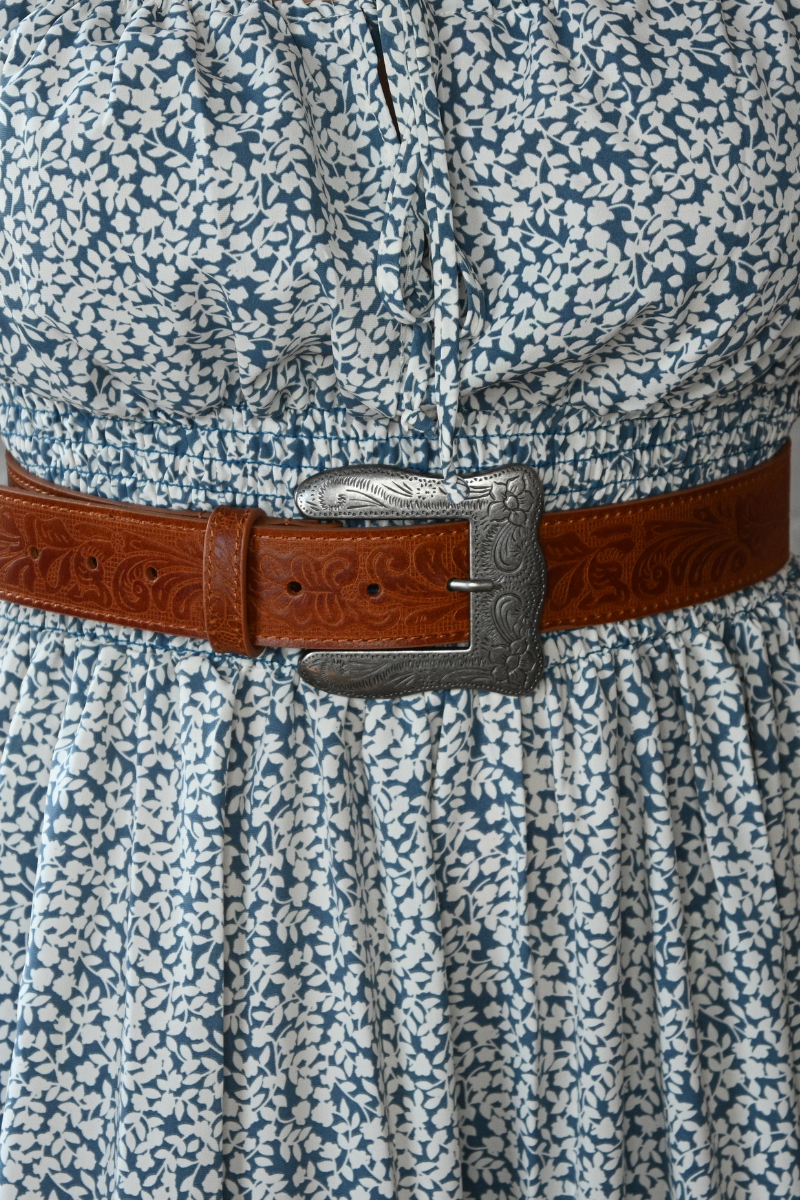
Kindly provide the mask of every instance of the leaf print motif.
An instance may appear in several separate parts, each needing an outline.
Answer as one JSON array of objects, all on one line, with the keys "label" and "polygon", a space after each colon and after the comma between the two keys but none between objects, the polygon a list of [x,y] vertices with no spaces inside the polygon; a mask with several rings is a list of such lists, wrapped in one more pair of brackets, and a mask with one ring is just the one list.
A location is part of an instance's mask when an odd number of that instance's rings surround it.
[{"label": "leaf print motif", "polygon": [[251,603],[251,626],[257,630],[255,600],[270,619],[262,633],[273,641],[285,637],[287,645],[296,645],[298,622],[305,627],[305,639],[313,644],[336,644],[337,630],[363,630],[363,641],[379,640],[415,646],[421,628],[441,645],[458,641],[458,632],[469,628],[469,598],[457,597],[446,589],[449,578],[465,577],[468,571],[467,538],[458,540],[449,532],[459,526],[442,524],[440,534],[425,543],[411,541],[402,548],[384,544],[378,539],[360,545],[346,535],[322,562],[317,554],[309,555],[302,535],[263,542],[257,554],[251,554],[248,591]]},{"label": "leaf print motif", "polygon": [[709,510],[693,523],[666,521],[653,522],[653,528],[657,537],[649,551],[638,558],[633,571],[633,588],[638,594],[657,595],[664,592],[671,582],[697,586],[705,574],[720,578],[724,572],[739,573],[746,562],[746,554],[730,529],[730,521],[716,511]]},{"label": "leaf print motif", "polygon": [[553,538],[548,546],[548,597],[555,610],[575,604],[587,607],[601,603],[624,603],[630,595],[631,589],[624,576],[624,559],[636,547],[631,528],[618,523],[598,532],[597,538],[601,544],[592,550],[575,531],[568,531]]},{"label": "leaf print motif", "polygon": [[[25,584],[44,606],[79,606],[82,611],[94,609],[100,619],[105,611],[121,611],[146,623],[150,620],[169,625],[172,621],[196,628],[201,636],[204,629],[202,585],[202,532],[185,534],[180,539],[150,530],[143,536],[117,525],[107,540],[83,536],[86,526],[79,511],[67,519],[24,515],[17,517],[12,503],[3,508],[3,530],[0,534],[0,572],[10,586]],[[159,548],[159,537],[165,540]]]},{"label": "leaf print motif", "polygon": [[[306,557],[296,548],[283,555],[273,550],[262,556],[251,585],[267,598],[277,617],[292,609],[298,621],[309,624],[322,623],[336,628],[343,625],[347,619],[347,606],[342,590],[355,583],[358,567],[355,553],[329,557],[321,564],[314,558]],[[296,594],[287,590],[286,579],[301,586]]]},{"label": "leaf print motif", "polygon": [[[534,695],[513,699],[491,691],[493,669],[526,673],[513,603],[496,596],[507,643],[493,648],[484,690],[454,687],[391,701],[341,700],[301,684],[291,651],[240,662],[187,641],[4,606],[0,615],[0,1035],[4,1111],[0,1143],[2,1200],[326,1200],[595,1200],[779,1200],[800,1195],[797,1062],[800,1037],[797,855],[800,578],[793,564],[773,579],[697,609],[547,636],[547,671]],[[464,474],[522,461],[541,475],[550,512],[682,489],[762,462],[783,442],[798,407],[798,7],[796,1],[416,3],[55,3],[0,3],[0,431],[20,462],[37,474],[90,494],[175,508],[251,505],[295,517],[294,488],[315,472],[362,463],[429,471],[432,502],[443,495],[433,369],[460,399],[453,458]],[[452,283],[440,328],[404,325],[380,293],[379,245],[404,152],[439,168],[400,181],[391,215],[402,290]],[[588,590],[622,602],[631,532],[619,527],[594,547],[587,575],[574,570],[577,543],[563,539],[549,596],[579,605]],[[71,554],[105,561],[106,548],[50,538],[51,559],[30,559],[28,530],[0,540],[2,568],[54,582]],[[661,566],[690,575],[726,542],[700,525],[689,544],[664,525]],[[337,618],[347,588],[367,584],[344,560],[294,598]],[[519,554],[513,492],[496,496],[505,567]],[[425,233],[452,215],[453,255],[426,262]],[[403,142],[398,143],[374,67],[379,41]],[[423,560],[396,566],[406,598],[434,568]],[[154,605],[201,606],[177,578],[171,598],[150,587]],[[748,539],[769,536],[753,510],[730,515]],[[145,560],[137,543],[125,568],[137,581]],[[641,565],[641,587],[661,586],[652,561]],[[109,578],[80,570],[81,587],[109,587]],[[435,91],[416,73],[431,54]],[[380,626],[387,596],[363,613]]]},{"label": "leaf print motif", "polygon": [[202,593],[200,584],[202,558],[199,540],[193,544],[187,538],[177,556],[170,546],[170,571],[160,569],[158,550],[152,539],[131,537],[126,540],[122,560],[114,571],[112,586],[114,594],[126,597],[130,614],[144,614],[150,612],[171,613],[176,621],[195,619],[202,602]]},{"label": "leaf print motif", "polygon": [[111,554],[111,546],[105,542],[78,540],[62,521],[54,518],[44,520],[26,517],[18,522],[11,519],[0,534],[0,569],[10,584],[33,586],[34,580],[41,586],[45,595],[52,597],[63,596],[67,599],[78,593],[101,608],[110,605],[111,593],[96,565]]}]

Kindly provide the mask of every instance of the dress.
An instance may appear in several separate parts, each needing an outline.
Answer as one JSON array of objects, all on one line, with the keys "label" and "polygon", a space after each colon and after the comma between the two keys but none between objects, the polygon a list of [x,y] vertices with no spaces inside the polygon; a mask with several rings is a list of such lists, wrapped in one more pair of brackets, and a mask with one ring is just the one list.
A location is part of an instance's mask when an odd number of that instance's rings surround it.
[{"label": "dress", "polygon": [[[382,702],[333,698],[301,683],[291,651],[238,660],[195,642],[3,606],[0,630],[0,1036],[5,1103],[0,1140],[0,1200],[317,1200],[796,1200],[800,1195],[800,569],[793,563],[763,585],[665,616],[546,636],[546,677],[529,698],[454,691]],[[431,0],[299,4],[285,0],[10,0],[0,26],[0,432],[22,465],[65,486],[112,498],[176,507],[246,504],[294,517],[293,486],[314,471],[357,461],[443,470],[456,493],[459,473],[514,461],[537,467],[552,509],[616,501],[709,481],[763,461],[781,444],[797,411],[800,364],[800,11],[795,0]],[[377,76],[380,46],[403,140],[399,143]]]}]

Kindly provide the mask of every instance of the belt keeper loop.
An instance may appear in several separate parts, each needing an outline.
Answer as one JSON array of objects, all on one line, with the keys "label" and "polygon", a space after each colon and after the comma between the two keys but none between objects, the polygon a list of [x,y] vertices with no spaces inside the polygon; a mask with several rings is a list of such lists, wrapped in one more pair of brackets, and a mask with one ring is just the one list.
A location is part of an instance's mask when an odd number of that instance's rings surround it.
[{"label": "belt keeper loop", "polygon": [[210,515],[206,529],[203,557],[203,598],[207,639],[215,652],[257,657],[261,651],[253,643],[250,636],[247,613],[247,557],[250,532],[257,519],[264,514],[259,508],[238,508],[230,506],[218,506]]}]

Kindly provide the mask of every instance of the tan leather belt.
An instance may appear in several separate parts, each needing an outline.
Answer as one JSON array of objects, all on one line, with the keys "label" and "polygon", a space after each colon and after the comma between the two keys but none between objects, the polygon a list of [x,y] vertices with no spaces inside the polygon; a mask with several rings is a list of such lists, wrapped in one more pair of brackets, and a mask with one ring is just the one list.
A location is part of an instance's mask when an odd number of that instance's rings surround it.
[{"label": "tan leather belt", "polygon": [[[466,520],[387,527],[350,527],[309,520],[275,520],[254,509],[219,508],[210,514],[168,510],[102,501],[41,481],[8,458],[9,487],[0,489],[0,599],[98,621],[206,639],[217,651],[251,655],[264,646],[342,650],[451,646],[470,641],[470,594],[448,586],[470,576],[469,524]],[[711,600],[762,580],[784,565],[789,555],[789,443],[762,465],[717,482],[669,494],[607,506],[543,514],[538,531],[547,566],[547,588],[541,620],[542,630],[566,629],[640,617]],[[514,522],[512,498],[507,500],[509,521]]]}]

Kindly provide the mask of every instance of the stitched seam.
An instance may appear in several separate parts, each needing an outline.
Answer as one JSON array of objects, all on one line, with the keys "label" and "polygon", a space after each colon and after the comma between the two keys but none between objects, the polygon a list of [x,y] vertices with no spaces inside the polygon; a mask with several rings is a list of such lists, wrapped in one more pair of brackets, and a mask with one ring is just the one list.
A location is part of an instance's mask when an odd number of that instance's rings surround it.
[{"label": "stitched seam", "polygon": [[233,584],[235,601],[239,628],[236,631],[236,638],[239,643],[239,649],[244,650],[244,640],[242,636],[242,627],[245,623],[246,595],[241,586],[242,575],[241,570],[242,557],[246,552],[246,540],[244,534],[244,521],[242,517],[236,516],[233,521],[236,536]]},{"label": "stitched seam", "polygon": [[208,600],[211,595],[211,561],[213,549],[214,533],[214,521],[209,518],[204,538],[201,580],[205,629],[205,637],[210,641],[213,635],[211,626],[212,622],[209,617],[209,605]]},{"label": "stitched seam", "polygon": [[[171,514],[169,509],[158,507],[152,509],[153,516],[146,518],[133,514],[128,514],[110,506],[105,507],[102,500],[95,500],[88,504],[59,497],[47,496],[46,503],[81,505],[81,508],[69,509],[65,517],[73,516],[78,520],[84,521],[94,516],[104,520],[151,529],[154,524],[170,525],[180,529],[185,527],[187,519],[177,518]],[[412,532],[401,526],[396,526],[380,532],[389,538],[396,530],[407,539],[434,538],[451,536],[458,531],[450,530],[423,529]],[[45,502],[37,499],[36,495],[16,497],[0,495],[0,508],[7,504],[19,507],[33,507],[49,516],[55,515],[43,508]],[[355,530],[352,535],[340,536],[318,533],[315,540],[331,541],[335,543],[369,540]],[[260,540],[279,541],[292,541],[295,535],[281,531],[273,533],[262,526],[256,535]],[[199,530],[194,518],[189,518],[195,531]],[[297,526],[302,527],[300,519]],[[201,515],[210,517],[210,513]]]},{"label": "stitched seam", "polygon": [[[416,531],[408,527],[394,526],[379,531],[392,540],[431,540],[452,537],[465,534],[468,530],[438,530],[434,527],[429,527],[429,531],[422,529]],[[359,536],[355,530],[353,535],[337,536],[332,533],[319,533],[308,538],[304,536],[298,539],[303,542],[316,540],[325,542],[335,546],[343,543],[371,541],[372,537]],[[262,525],[256,533],[257,539],[265,544],[278,541],[288,542],[298,540],[295,534],[286,533],[284,528],[280,533],[267,533]],[[372,534],[375,527],[370,527],[362,532]]]},{"label": "stitched seam", "polygon": [[[349,639],[323,638],[327,645],[323,647],[316,644],[310,647],[299,647],[288,642],[279,644],[269,643],[263,643],[256,638],[253,643],[265,649],[274,648],[319,650],[323,652],[328,649],[332,649],[342,646],[352,646],[356,649],[368,653],[371,649],[385,646],[400,651],[407,649],[437,649],[443,646],[448,646],[457,642],[457,631],[453,631],[453,636],[449,641],[441,642],[409,642],[405,645],[398,645],[397,640],[390,638],[377,638],[365,645],[363,641]],[[463,638],[462,642],[468,642],[469,638]]]},{"label": "stitched seam", "polygon": [[37,476],[22,476],[11,470],[8,474],[9,481],[7,487],[25,493],[19,499],[31,499],[37,496],[42,496],[49,500],[61,500],[80,504],[86,509],[101,506],[105,512],[108,507],[119,512],[122,505],[122,510],[146,507],[153,512],[166,512],[173,516],[189,517],[195,520],[208,517],[209,513],[199,511],[158,506],[141,506],[134,502],[111,499],[90,493],[83,493],[54,484],[43,486],[47,481],[37,481],[38,487],[29,481]]},{"label": "stitched seam", "polygon": [[236,637],[241,654],[247,655],[247,643],[252,641],[248,626],[247,611],[246,564],[250,533],[252,528],[251,510],[247,509],[235,514],[233,520],[236,536],[235,559],[233,585],[237,619]]},{"label": "stitched seam", "polygon": [[[583,653],[565,658],[554,657],[549,666],[556,668],[566,665],[575,665],[598,655],[617,654],[622,651],[631,650],[666,642],[673,644],[682,633],[705,632],[729,621],[752,617],[766,606],[774,603],[777,598],[789,608],[790,602],[781,586],[777,586],[772,594],[754,599],[752,603],[732,613],[722,612],[693,624],[687,624],[684,630],[661,629],[636,639],[624,640],[616,645],[610,644],[587,647]],[[555,629],[544,631],[547,638],[579,634],[583,627]],[[631,619],[638,620],[666,615],[673,610],[667,610],[666,614],[653,613]],[[800,579],[794,578],[786,581],[789,586],[797,585]],[[725,597],[718,597],[705,602],[713,603]]]},{"label": "stitched seam", "polygon": [[[751,469],[752,473],[747,480],[729,481],[713,481],[707,484],[697,485],[697,489],[684,489],[684,500],[680,498],[680,492],[664,497],[647,497],[621,502],[612,506],[615,510],[624,509],[630,511],[635,506],[640,506],[638,511],[662,510],[704,502],[704,497],[699,492],[711,493],[715,496],[738,491],[748,491],[757,478],[756,472],[768,473],[783,465],[774,463],[774,458]],[[543,530],[550,526],[554,528],[587,522],[600,523],[620,519],[616,513],[591,514],[591,510],[578,511],[573,516],[559,513],[545,513],[542,518]],[[685,493],[690,490],[694,491],[694,495],[686,499]]]},{"label": "stitched seam", "polygon": [[[55,602],[33,600],[29,593],[20,593],[7,590],[0,585],[0,600],[16,603],[43,611],[89,620],[95,620],[105,624],[127,624],[127,622],[117,621],[107,611],[86,607],[61,605],[55,606]],[[152,631],[177,636],[195,637],[204,641],[208,640],[206,631],[194,627],[163,624]],[[358,639],[345,639],[325,638],[324,640],[334,646],[351,644]],[[372,640],[371,644],[376,646],[393,645],[397,639],[389,638],[377,638]],[[126,627],[142,630],[148,628],[138,623],[132,623]],[[256,639],[255,644],[265,648],[271,648]],[[287,649],[301,648],[291,645],[286,645]],[[214,653],[239,653],[226,651]],[[431,646],[438,645],[432,642]]]},{"label": "stitched seam", "polygon": [[[232,582],[232,597],[237,618],[237,626],[231,635],[238,644],[237,654],[248,655],[248,644],[252,641],[247,621],[247,603],[246,570],[249,539],[253,524],[261,511],[250,508],[242,510],[232,509],[228,505],[216,510],[217,517],[212,513],[208,525],[209,553],[204,555],[203,572],[204,606],[207,625],[206,636],[209,640],[218,636],[220,632],[219,623],[214,620],[212,629],[208,617],[209,607],[205,602],[206,595],[210,599],[215,596],[230,594],[229,582]],[[223,579],[219,587],[219,572],[216,566],[216,548],[221,534],[232,530],[235,536],[235,548],[232,581]]]},{"label": "stitched seam", "polygon": [[[634,620],[642,616],[656,616],[697,603],[707,602],[722,598],[738,590],[764,581],[783,567],[791,559],[791,555],[764,575],[759,575],[755,578],[749,575],[735,578],[725,592],[710,595],[706,592],[698,591],[686,594],[686,599],[649,612],[632,611],[629,609],[596,609],[594,616],[601,615],[604,620],[588,619],[578,625],[545,625],[542,632],[554,632],[587,628],[597,624],[615,621]],[[29,593],[11,592],[0,586],[0,599],[18,603],[48,611],[114,624],[113,618],[107,611],[88,608],[79,611],[75,608],[68,612],[66,606],[50,609],[42,609],[42,603],[34,602]],[[169,625],[154,631],[183,636],[195,636],[205,640],[207,631]],[[324,638],[333,645],[348,645],[359,639],[347,638]],[[374,638],[370,643],[377,646],[392,644],[397,640],[392,638]],[[131,628],[145,628],[135,623]]]},{"label": "stitched seam", "polygon": [[[48,611],[81,619],[95,620],[108,624],[128,624],[123,621],[114,621],[107,611],[88,608],[78,611],[77,606],[68,611],[67,606],[49,607],[50,602],[45,599],[39,602],[32,600],[30,594],[17,593],[8,591],[0,584],[0,600],[16,603],[42,611]],[[204,632],[195,630],[186,626],[170,626],[161,626],[152,632],[162,632],[176,636],[193,636],[204,638]],[[143,629],[147,627],[134,623],[127,626],[136,629]]]},{"label": "stitched seam", "polygon": [[[588,522],[599,524],[620,519],[619,510],[630,511],[634,505],[641,506],[640,511],[664,511],[688,504],[704,502],[697,493],[687,501],[677,493],[670,497],[649,497],[620,502],[612,506],[617,512],[593,515],[590,510],[579,510],[573,515],[558,513],[544,513],[542,519],[542,533],[548,528],[567,527]],[[91,509],[97,517],[121,524],[150,529],[155,522],[183,529],[186,520],[172,516],[169,509],[153,506],[153,516],[146,518],[103,505],[102,498],[89,501],[74,501],[41,493],[48,503],[82,505],[80,510],[68,510],[79,520],[88,518]],[[413,532],[406,527],[396,526],[381,533],[387,537],[398,535],[410,540],[451,536],[458,531],[451,529],[446,530],[424,529]],[[752,476],[747,480],[734,482],[718,481],[698,486],[716,496],[748,489],[756,477]],[[43,501],[38,501],[35,495],[20,497],[0,496],[0,504],[42,509]],[[267,531],[262,527],[255,533],[258,540],[287,541],[294,539],[293,533]],[[319,540],[325,539],[337,544],[371,539],[354,531],[351,536],[317,534]],[[754,471],[766,468],[768,464],[760,464]]]},{"label": "stitched seam", "polygon": [[13,487],[52,499],[54,494],[38,484],[34,485],[12,470],[8,471],[9,487]]},{"label": "stitched seam", "polygon": [[[101,500],[95,500],[89,504],[58,497],[48,497],[48,504],[75,504],[77,509],[69,509],[65,516],[73,516],[78,520],[86,521],[93,515],[119,524],[132,525],[151,530],[154,524],[170,525],[177,529],[186,528],[188,522],[170,515],[170,509],[153,507],[153,518],[145,518],[124,512],[110,506],[106,508]],[[34,507],[41,511],[45,505],[34,496],[15,497],[0,494],[0,509],[5,505],[28,507]],[[192,518],[189,527],[198,531],[197,523]],[[44,514],[52,517],[54,513],[45,509]],[[103,508],[99,513],[98,508]]]},{"label": "stitched seam", "polygon": [[[66,515],[74,515],[77,520],[85,520],[93,515],[104,520],[149,529],[155,524],[173,525],[177,528],[184,528],[184,521],[170,515],[169,509],[154,506],[152,518],[145,518],[125,513],[110,507],[104,508],[101,500],[88,504],[77,511],[70,509]],[[587,521],[597,524],[620,519],[619,512],[592,516],[591,511],[580,511],[574,516],[551,513],[542,514],[543,529],[581,524]],[[684,499],[643,498],[613,505],[615,510],[625,510],[634,505],[647,506],[648,510],[667,510],[687,503]],[[396,529],[405,539],[436,538],[451,536],[457,531],[449,530],[411,531],[406,527],[396,526],[381,533],[390,538]],[[35,507],[41,511],[44,504],[33,495],[29,497],[16,497],[0,496],[0,506],[7,504],[19,507]],[[330,541],[334,544],[371,540],[355,532],[351,536],[318,534],[316,539]],[[294,541],[294,534],[282,532],[267,532],[263,526],[255,535],[262,541]],[[710,489],[714,487],[716,495],[748,488],[749,482],[734,485],[719,483],[699,486]],[[48,496],[48,503],[80,504],[82,502]],[[695,495],[689,503],[701,502],[701,497]],[[45,515],[54,515],[45,510]]]}]

